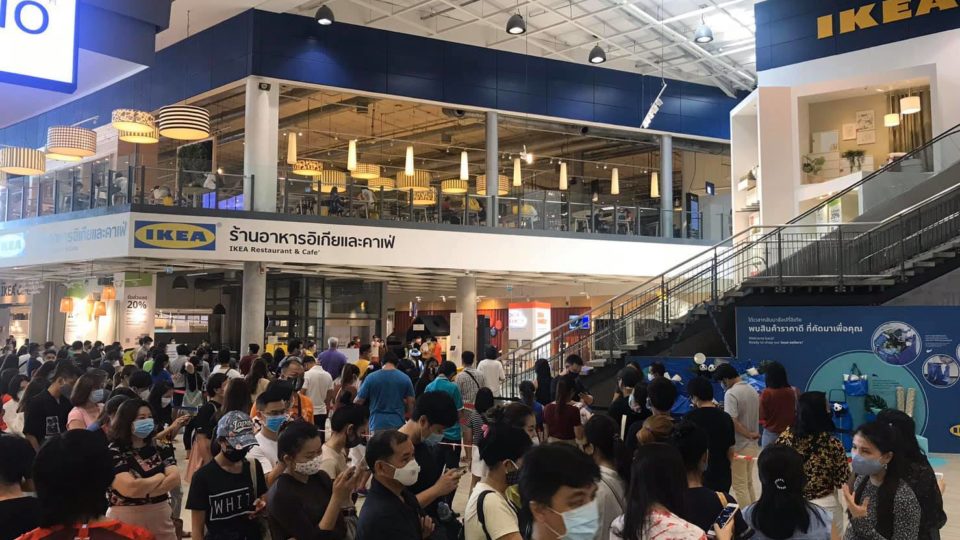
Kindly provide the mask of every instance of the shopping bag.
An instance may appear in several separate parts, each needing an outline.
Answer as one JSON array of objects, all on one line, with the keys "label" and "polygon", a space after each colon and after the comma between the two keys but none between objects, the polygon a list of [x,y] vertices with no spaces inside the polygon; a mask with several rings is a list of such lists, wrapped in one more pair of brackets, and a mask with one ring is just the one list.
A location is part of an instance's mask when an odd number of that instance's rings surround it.
[{"label": "shopping bag", "polygon": [[868,395],[868,378],[860,370],[855,362],[851,367],[850,372],[843,375],[844,391],[847,397],[862,397]]}]

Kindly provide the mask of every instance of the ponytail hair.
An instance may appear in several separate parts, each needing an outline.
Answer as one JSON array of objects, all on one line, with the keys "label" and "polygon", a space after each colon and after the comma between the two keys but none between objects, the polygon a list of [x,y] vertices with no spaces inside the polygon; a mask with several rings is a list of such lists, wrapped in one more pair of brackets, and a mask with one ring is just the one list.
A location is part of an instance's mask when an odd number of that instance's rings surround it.
[{"label": "ponytail hair", "polygon": [[625,484],[630,483],[630,457],[625,445],[619,434],[618,424],[608,415],[593,415],[584,426],[584,433],[587,443],[593,447],[594,452],[598,452],[605,458],[613,462],[618,474]]},{"label": "ponytail hair", "polygon": [[810,529],[811,513],[820,521],[820,516],[811,511],[812,507],[803,496],[803,488],[806,481],[803,470],[803,457],[793,448],[783,445],[774,444],[764,449],[758,460],[758,468],[762,487],[761,498],[756,502],[751,518],[751,526],[765,536],[775,540],[783,540],[794,537],[797,532],[807,533]]}]

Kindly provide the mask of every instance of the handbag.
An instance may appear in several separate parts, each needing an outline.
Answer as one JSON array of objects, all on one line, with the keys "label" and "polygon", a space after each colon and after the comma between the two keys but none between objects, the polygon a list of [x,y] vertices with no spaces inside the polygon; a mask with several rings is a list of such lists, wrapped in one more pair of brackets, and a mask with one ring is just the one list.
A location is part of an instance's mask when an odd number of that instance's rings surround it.
[{"label": "handbag", "polygon": [[867,395],[869,388],[867,376],[862,373],[855,362],[851,367],[849,373],[843,375],[843,379],[844,391],[848,397],[862,397]]},{"label": "handbag", "polygon": [[[268,520],[263,517],[256,517],[252,519],[257,522],[260,532],[260,538],[263,540],[272,540],[272,535]],[[248,457],[247,462],[249,466],[251,479],[251,486],[253,489],[253,495],[256,496],[256,494],[260,492],[256,471],[256,459]]]}]

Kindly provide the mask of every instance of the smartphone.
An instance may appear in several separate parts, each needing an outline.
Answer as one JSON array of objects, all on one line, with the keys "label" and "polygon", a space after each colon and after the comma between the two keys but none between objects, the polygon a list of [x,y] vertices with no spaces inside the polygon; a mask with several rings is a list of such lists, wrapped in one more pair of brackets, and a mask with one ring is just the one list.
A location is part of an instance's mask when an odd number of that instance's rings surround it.
[{"label": "smartphone", "polygon": [[739,508],[739,505],[734,503],[728,503],[723,509],[718,516],[715,522],[718,527],[722,529],[734,516],[736,512]]}]

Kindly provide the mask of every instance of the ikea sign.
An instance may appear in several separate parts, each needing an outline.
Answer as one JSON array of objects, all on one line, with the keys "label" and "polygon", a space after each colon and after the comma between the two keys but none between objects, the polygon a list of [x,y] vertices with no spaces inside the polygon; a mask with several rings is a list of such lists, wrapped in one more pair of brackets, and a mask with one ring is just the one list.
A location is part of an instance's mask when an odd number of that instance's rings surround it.
[{"label": "ikea sign", "polygon": [[213,251],[216,247],[216,226],[212,224],[196,224],[165,222],[143,221],[135,221],[134,248],[192,250]]},{"label": "ikea sign", "polygon": [[823,39],[833,37],[835,33],[844,34],[881,25],[923,16],[942,11],[959,8],[958,0],[884,0],[863,5],[859,7],[840,11],[836,17],[832,14],[821,16],[817,18],[817,39]]},{"label": "ikea sign", "polygon": [[68,93],[74,92],[77,87],[78,34],[76,29],[77,13],[77,0],[0,0],[0,81]]}]

